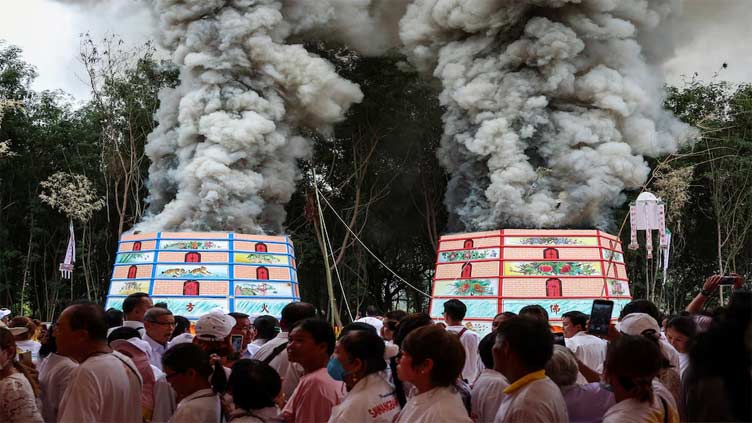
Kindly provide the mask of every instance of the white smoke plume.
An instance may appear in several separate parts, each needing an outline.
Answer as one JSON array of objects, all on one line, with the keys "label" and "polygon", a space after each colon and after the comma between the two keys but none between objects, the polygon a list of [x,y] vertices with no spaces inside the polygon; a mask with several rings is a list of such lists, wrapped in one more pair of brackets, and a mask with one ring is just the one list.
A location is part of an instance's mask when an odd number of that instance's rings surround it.
[{"label": "white smoke plume", "polygon": [[663,26],[676,6],[677,1],[615,0],[524,0],[512,1],[483,0],[414,0],[400,23],[404,51],[414,67],[439,79],[442,85],[440,100],[446,109],[439,159],[451,175],[445,203],[458,220],[456,229],[486,229],[515,226],[549,227],[590,226],[609,229],[612,209],[626,201],[622,190],[642,187],[650,170],[643,156],[654,157],[674,152],[693,137],[695,132],[662,108],[662,79],[656,67],[648,63],[641,42]]},{"label": "white smoke plume", "polygon": [[149,214],[135,229],[143,231],[160,230],[232,230],[246,233],[279,232],[285,219],[284,206],[294,191],[299,172],[295,161],[311,156],[310,141],[301,136],[297,128],[304,126],[323,129],[343,119],[348,106],[363,99],[358,86],[338,76],[332,64],[308,52],[300,45],[285,44],[285,40],[296,28],[282,16],[282,2],[273,0],[157,0],[154,6],[160,21],[161,43],[181,69],[179,87],[163,92],[157,118],[159,125],[148,139],[147,154],[151,160],[149,187]]}]

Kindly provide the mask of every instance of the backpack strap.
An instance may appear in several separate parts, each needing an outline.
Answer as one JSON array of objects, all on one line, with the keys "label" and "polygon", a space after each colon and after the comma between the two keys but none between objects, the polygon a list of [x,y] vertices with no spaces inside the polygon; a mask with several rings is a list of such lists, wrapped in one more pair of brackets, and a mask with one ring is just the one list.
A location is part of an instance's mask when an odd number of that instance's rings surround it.
[{"label": "backpack strap", "polygon": [[283,351],[287,346],[289,341],[288,341],[281,344],[274,348],[271,354],[265,358],[262,362],[265,364],[269,365],[269,363]]},{"label": "backpack strap", "polygon": [[468,329],[466,327],[463,327],[457,334],[457,335],[460,340],[462,336]]}]

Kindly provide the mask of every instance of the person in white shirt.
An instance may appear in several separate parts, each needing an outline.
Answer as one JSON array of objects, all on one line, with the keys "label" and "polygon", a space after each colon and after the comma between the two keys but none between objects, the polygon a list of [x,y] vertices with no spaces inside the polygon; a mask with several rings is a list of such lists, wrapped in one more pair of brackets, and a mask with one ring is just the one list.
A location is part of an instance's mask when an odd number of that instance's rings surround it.
[{"label": "person in white shirt", "polygon": [[696,334],[696,324],[694,319],[690,316],[675,316],[668,319],[665,334],[670,344],[677,350],[679,357],[679,372],[683,380],[686,369],[689,367],[689,348]]},{"label": "person in white shirt", "polygon": [[211,366],[209,356],[197,344],[183,343],[175,346],[166,351],[162,358],[163,369],[167,380],[172,386],[176,393],[179,401],[175,412],[169,421],[177,423],[219,423],[222,419],[222,413],[219,395],[212,388],[210,380],[215,369]]},{"label": "person in white shirt", "polygon": [[253,358],[268,364],[278,372],[283,380],[282,392],[285,398],[289,399],[304,372],[301,366],[289,363],[286,347],[288,343],[288,331],[298,322],[315,316],[315,307],[311,304],[303,302],[293,302],[285,306],[281,312],[281,316],[280,325],[281,331],[275,338],[270,340],[262,346],[256,353]]},{"label": "person in white shirt", "polygon": [[443,315],[447,325],[446,330],[457,335],[465,351],[465,362],[461,376],[466,382],[472,384],[476,379],[482,370],[478,354],[478,347],[480,340],[480,335],[465,327],[462,323],[467,311],[466,305],[457,299],[451,299],[443,303],[444,310]]},{"label": "person in white shirt", "polygon": [[30,370],[17,360],[17,350],[14,337],[27,329],[25,328],[8,328],[0,323],[0,421],[4,423],[44,423],[43,418],[37,406],[36,396],[38,392],[35,379],[31,374]]},{"label": "person in white shirt", "polygon": [[154,307],[147,310],[144,316],[144,325],[146,333],[142,338],[147,342],[151,348],[151,352],[149,356],[149,362],[154,366],[161,370],[161,358],[168,347],[168,343],[176,324],[175,318],[172,312],[167,309]]},{"label": "person in white shirt", "polygon": [[608,409],[603,419],[604,423],[620,423],[641,422],[660,423],[665,422],[676,423],[680,422],[679,415],[670,393],[656,384],[656,379],[662,366],[663,357],[658,344],[642,336],[624,335],[611,342],[608,352],[604,374],[604,381],[610,385],[614,393],[616,404]]},{"label": "person in white shirt", "polygon": [[505,377],[499,372],[494,369],[493,354],[492,349],[495,342],[495,333],[492,332],[485,336],[481,341],[479,345],[479,354],[485,367],[478,378],[473,385],[471,391],[471,416],[475,422],[492,422],[500,405],[504,397],[504,390],[509,384]]},{"label": "person in white shirt", "polygon": [[19,352],[31,352],[32,363],[37,364],[39,360],[39,352],[41,345],[39,342],[32,339],[33,336],[36,331],[36,326],[32,320],[26,317],[20,316],[13,318],[10,322],[9,327],[14,328],[26,328],[27,330],[20,334],[15,336],[16,346]]},{"label": "person in white shirt", "polygon": [[397,376],[401,381],[409,383],[416,388],[417,394],[410,399],[400,413],[397,422],[406,423],[425,423],[444,422],[467,423],[472,422],[459,393],[453,386],[460,376],[465,360],[464,348],[455,335],[435,325],[419,327],[411,332],[402,343],[402,349],[397,368]]},{"label": "person in white shirt", "polygon": [[496,331],[496,340],[493,350],[495,368],[506,377],[510,384],[504,391],[505,395],[495,417],[494,422],[568,422],[567,408],[560,390],[556,384],[546,376],[544,368],[553,353],[553,337],[547,323],[541,320],[525,317],[513,317],[501,323]]},{"label": "person in white shirt", "polygon": [[40,362],[38,369],[38,376],[41,393],[40,397],[42,408],[41,410],[44,420],[48,422],[56,422],[59,408],[61,400],[66,389],[69,385],[72,372],[78,367],[78,363],[67,357],[57,353],[57,346],[53,328],[49,333],[45,346],[53,351],[44,357]]},{"label": "person in white shirt", "polygon": [[[123,326],[137,329],[140,333],[142,337],[146,334],[144,323],[144,316],[147,310],[153,307],[152,299],[145,293],[134,293],[129,295],[124,299],[122,309],[124,316]],[[110,328],[110,333],[113,329],[115,328]]]},{"label": "person in white shirt", "polygon": [[275,317],[268,315],[263,315],[255,318],[253,324],[255,331],[255,339],[246,347],[251,359],[260,350],[263,345],[276,337],[279,331],[279,322]]},{"label": "person in white shirt", "polygon": [[355,322],[359,322],[366,323],[376,328],[377,333],[381,336],[383,325],[383,321],[381,317],[379,317],[379,311],[375,306],[371,305],[366,308],[366,316],[355,320]]},{"label": "person in white shirt", "polygon": [[277,372],[268,365],[252,359],[242,359],[234,363],[227,385],[227,392],[231,395],[234,408],[228,419],[234,423],[275,423],[280,421],[279,416],[280,411],[275,402],[281,391],[281,380]]},{"label": "person in white shirt", "polygon": [[608,343],[604,340],[595,336],[591,335],[586,332],[588,316],[580,311],[570,311],[562,315],[562,327],[565,339],[565,344],[574,354],[576,358],[592,369],[600,373],[602,370],[606,355],[606,351]]},{"label": "person in white shirt", "polygon": [[385,344],[383,340],[375,331],[353,330],[340,337],[327,367],[329,375],[336,381],[343,381],[346,386],[348,393],[343,402],[333,408],[329,423],[347,423],[372,422],[391,423],[400,411],[400,406],[393,387],[385,378],[386,362],[384,358],[385,354]]},{"label": "person in white shirt", "polygon": [[101,306],[93,303],[83,303],[70,306],[63,311],[55,328],[55,334],[59,353],[70,357],[81,364],[70,374],[70,383],[63,396],[58,413],[58,422],[64,423],[91,422],[104,422],[139,423],[143,421],[141,406],[142,383],[140,374],[131,360],[123,355],[112,350],[106,343],[107,325],[104,311]]},{"label": "person in white shirt", "polygon": [[[237,312],[228,313],[228,315],[234,318],[236,323],[231,330],[230,334],[234,349],[239,355],[241,359],[248,359],[252,357],[248,349],[248,346],[252,341],[255,335],[255,330],[251,320],[248,314]],[[240,345],[237,349],[233,338],[237,338],[237,336],[241,337]]]}]

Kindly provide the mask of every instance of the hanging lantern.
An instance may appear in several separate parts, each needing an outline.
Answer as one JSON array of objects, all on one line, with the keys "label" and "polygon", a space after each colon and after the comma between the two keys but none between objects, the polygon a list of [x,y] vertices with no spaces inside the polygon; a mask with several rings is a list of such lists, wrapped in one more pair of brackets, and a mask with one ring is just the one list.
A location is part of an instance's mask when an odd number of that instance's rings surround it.
[{"label": "hanging lantern", "polygon": [[631,241],[628,247],[632,250],[640,249],[637,239],[637,231],[645,231],[647,258],[653,259],[653,250],[652,231],[656,229],[659,233],[659,246],[662,251],[668,248],[668,242],[665,225],[665,206],[661,199],[648,192],[643,192],[638,197],[635,202],[630,205],[630,213]]}]

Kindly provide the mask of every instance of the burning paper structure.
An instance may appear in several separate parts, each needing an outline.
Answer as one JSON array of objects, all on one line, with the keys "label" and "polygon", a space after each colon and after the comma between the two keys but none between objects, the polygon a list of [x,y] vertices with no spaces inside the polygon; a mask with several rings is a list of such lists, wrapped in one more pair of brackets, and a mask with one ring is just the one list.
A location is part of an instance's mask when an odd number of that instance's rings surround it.
[{"label": "burning paper structure", "polygon": [[638,197],[634,203],[630,205],[630,215],[631,237],[629,247],[632,250],[637,250],[639,246],[637,239],[637,231],[645,231],[645,241],[648,259],[653,259],[653,253],[652,230],[658,230],[659,234],[659,248],[666,251],[668,247],[668,238],[666,233],[665,220],[665,208],[663,203],[660,198],[656,198],[652,193],[647,192],[643,192]]},{"label": "burning paper structure", "polygon": [[194,320],[212,310],[217,308],[227,312],[242,312],[250,315],[267,314],[279,317],[284,306],[293,301],[299,301],[300,297],[293,245],[287,236],[248,235],[224,232],[190,233],[157,232],[123,235],[120,241],[105,308],[121,309],[123,300],[127,295],[138,292],[149,293],[154,303],[165,302],[172,313]]},{"label": "burning paper structure", "polygon": [[563,313],[575,310],[590,314],[593,300],[599,298],[612,300],[614,304],[613,316],[617,317],[621,309],[631,298],[622,248],[618,238],[598,230],[502,230],[441,236],[440,241],[430,309],[431,318],[442,320],[443,302],[453,298],[461,300],[467,307],[466,324],[480,333],[490,332],[493,317],[500,312],[509,311],[517,313],[526,305],[538,304],[547,310],[552,325],[560,324]]}]

